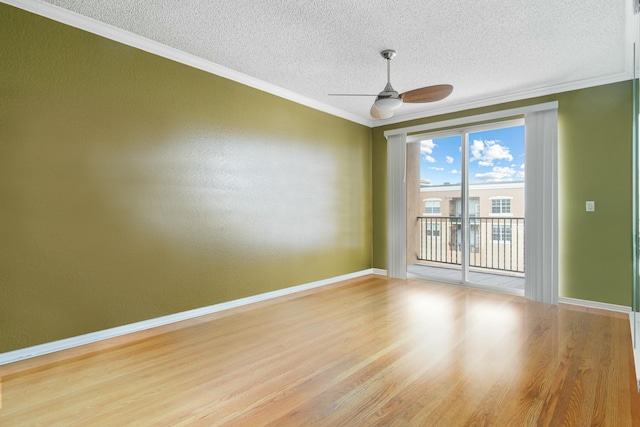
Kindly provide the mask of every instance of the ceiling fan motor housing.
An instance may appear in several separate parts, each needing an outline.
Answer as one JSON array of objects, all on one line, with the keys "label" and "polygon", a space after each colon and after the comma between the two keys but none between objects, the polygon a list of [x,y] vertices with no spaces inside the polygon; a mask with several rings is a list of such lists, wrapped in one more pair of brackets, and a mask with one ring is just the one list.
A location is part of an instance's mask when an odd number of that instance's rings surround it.
[{"label": "ceiling fan motor housing", "polygon": [[388,82],[383,91],[379,93],[374,102],[377,108],[385,110],[394,110],[400,107],[403,101],[398,92],[394,90],[390,83]]}]

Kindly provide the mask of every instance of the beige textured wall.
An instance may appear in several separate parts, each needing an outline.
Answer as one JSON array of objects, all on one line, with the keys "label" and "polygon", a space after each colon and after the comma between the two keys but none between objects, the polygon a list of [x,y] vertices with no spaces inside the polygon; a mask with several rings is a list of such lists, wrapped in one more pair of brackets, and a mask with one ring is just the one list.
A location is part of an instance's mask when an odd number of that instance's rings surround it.
[{"label": "beige textured wall", "polygon": [[361,270],[371,267],[371,208],[370,129],[94,35],[0,4],[0,303],[0,352],[3,352]]}]

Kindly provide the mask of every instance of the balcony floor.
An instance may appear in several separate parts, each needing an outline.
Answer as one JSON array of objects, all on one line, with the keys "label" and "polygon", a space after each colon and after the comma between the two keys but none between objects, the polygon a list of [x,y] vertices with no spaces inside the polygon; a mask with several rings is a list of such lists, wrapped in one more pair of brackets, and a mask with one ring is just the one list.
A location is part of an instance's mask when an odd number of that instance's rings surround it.
[{"label": "balcony floor", "polygon": [[[469,283],[500,288],[524,290],[524,277],[502,273],[492,272],[469,271]],[[447,282],[459,282],[461,278],[460,268],[450,267],[439,267],[428,265],[414,264],[407,267],[407,272],[421,277],[433,280],[441,280]]]}]

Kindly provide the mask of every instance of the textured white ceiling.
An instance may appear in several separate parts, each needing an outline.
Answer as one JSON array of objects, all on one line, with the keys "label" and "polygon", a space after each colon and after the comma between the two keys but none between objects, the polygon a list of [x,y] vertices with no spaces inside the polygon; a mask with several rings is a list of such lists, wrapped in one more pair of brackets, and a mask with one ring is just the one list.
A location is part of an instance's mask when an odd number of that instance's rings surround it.
[{"label": "textured white ceiling", "polygon": [[428,104],[404,104],[396,114],[395,121],[528,96],[622,80],[632,77],[631,51],[636,31],[631,0],[487,0],[483,1],[457,0],[194,0],[188,1],[154,0],[47,0],[52,4],[191,54],[346,112],[345,117],[359,116],[363,122],[370,122],[369,111],[373,98],[357,97],[328,97],[329,93],[379,93],[386,83],[385,62],[379,55],[380,50],[391,48],[399,53],[392,63],[392,83],[399,92],[434,84],[449,83],[455,87],[453,94],[444,101]]}]

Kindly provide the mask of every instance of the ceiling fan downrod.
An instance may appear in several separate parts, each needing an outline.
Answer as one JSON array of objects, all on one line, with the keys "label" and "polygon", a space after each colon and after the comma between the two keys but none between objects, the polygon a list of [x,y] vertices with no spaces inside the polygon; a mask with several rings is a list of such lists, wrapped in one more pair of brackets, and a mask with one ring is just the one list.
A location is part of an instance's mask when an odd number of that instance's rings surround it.
[{"label": "ceiling fan downrod", "polygon": [[387,64],[387,83],[390,87],[390,65],[391,59],[392,59],[396,56],[396,52],[395,50],[387,49],[389,50],[384,50],[380,52],[381,56],[386,60]]},{"label": "ceiling fan downrod", "polygon": [[396,54],[396,50],[384,50],[380,52],[381,56],[387,61],[387,84],[383,90],[376,98],[374,104],[378,109],[392,111],[398,108],[402,105],[402,100],[398,92],[392,87],[390,79],[390,63]]}]

